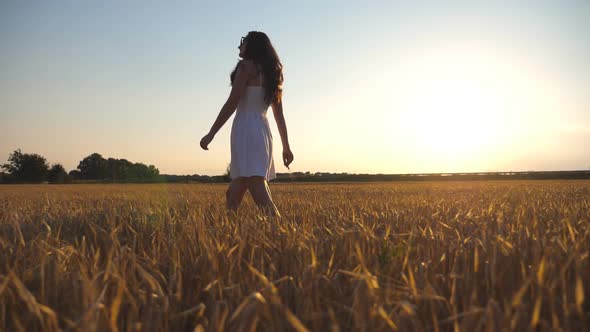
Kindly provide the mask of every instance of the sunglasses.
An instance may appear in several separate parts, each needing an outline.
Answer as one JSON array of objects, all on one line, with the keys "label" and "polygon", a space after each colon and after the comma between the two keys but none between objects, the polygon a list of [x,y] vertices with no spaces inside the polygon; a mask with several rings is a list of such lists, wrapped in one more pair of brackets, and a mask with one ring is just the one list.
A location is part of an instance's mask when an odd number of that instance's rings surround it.
[{"label": "sunglasses", "polygon": [[241,37],[240,46],[242,46],[246,38],[247,37]]}]

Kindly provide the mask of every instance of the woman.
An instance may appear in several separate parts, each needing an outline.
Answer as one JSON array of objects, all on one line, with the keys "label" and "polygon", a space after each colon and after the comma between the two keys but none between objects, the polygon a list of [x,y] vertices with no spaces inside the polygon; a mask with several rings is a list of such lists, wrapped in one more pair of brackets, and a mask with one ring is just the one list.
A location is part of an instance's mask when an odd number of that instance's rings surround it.
[{"label": "woman", "polygon": [[268,37],[262,32],[252,31],[242,38],[239,47],[241,59],[230,76],[232,88],[230,94],[210,130],[200,141],[201,147],[205,150],[216,134],[237,108],[231,131],[231,151],[230,176],[232,180],[226,193],[228,211],[236,212],[246,191],[249,190],[257,206],[270,216],[280,217],[280,213],[273,202],[267,180],[268,181],[276,178],[273,159],[272,136],[266,114],[270,104],[280,134],[283,147],[283,163],[288,168],[294,157],[290,149],[282,104],[282,86],[283,80],[282,65],[277,54]]}]

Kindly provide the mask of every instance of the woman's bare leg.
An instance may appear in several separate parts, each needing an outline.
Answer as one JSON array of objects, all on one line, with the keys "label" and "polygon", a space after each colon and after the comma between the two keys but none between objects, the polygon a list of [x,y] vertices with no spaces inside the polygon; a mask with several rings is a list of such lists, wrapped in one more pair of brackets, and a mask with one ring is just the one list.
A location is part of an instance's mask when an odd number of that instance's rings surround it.
[{"label": "woman's bare leg", "polygon": [[277,217],[282,217],[273,201],[267,181],[262,177],[258,176],[254,176],[249,178],[249,184],[248,188],[251,194],[254,201],[260,209],[262,209],[268,216]]},{"label": "woman's bare leg", "polygon": [[227,205],[228,212],[232,212],[236,213],[239,206],[240,205],[244,195],[248,188],[246,179],[242,177],[239,177],[232,180],[226,192]]}]

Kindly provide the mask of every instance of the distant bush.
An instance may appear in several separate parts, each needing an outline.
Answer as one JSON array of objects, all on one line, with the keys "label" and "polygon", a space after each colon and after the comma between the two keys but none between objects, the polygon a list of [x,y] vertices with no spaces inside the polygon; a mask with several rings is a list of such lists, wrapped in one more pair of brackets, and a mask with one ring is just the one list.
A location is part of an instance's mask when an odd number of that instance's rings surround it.
[{"label": "distant bush", "polygon": [[118,159],[112,158],[104,159],[100,153],[94,153],[81,160],[78,166],[78,172],[72,174],[76,179],[91,180],[102,180],[116,182],[151,182],[160,180],[159,171],[154,165],[146,165],[142,163],[133,163],[125,159]]},{"label": "distant bush", "polygon": [[54,164],[50,169],[48,173],[48,179],[49,183],[70,183],[71,179],[65,169],[62,165],[58,163],[59,164]]},{"label": "distant bush", "polygon": [[20,149],[18,149],[11,153],[8,159],[8,163],[2,165],[2,168],[6,170],[13,178],[17,182],[23,182],[36,183],[46,181],[49,169],[49,166],[45,158],[37,154],[30,154],[22,153]]}]

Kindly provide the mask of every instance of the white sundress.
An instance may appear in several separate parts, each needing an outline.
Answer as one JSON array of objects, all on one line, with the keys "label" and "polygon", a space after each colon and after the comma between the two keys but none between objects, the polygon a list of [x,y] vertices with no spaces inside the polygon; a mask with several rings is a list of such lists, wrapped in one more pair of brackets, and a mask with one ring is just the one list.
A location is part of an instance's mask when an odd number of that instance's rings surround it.
[{"label": "white sundress", "polygon": [[272,136],[267,116],[267,112],[269,105],[264,102],[265,90],[263,86],[247,86],[243,95],[241,96],[232,125],[231,134],[231,148],[230,177],[232,180],[240,177],[261,176],[268,181],[276,178],[273,157],[273,147]]}]

